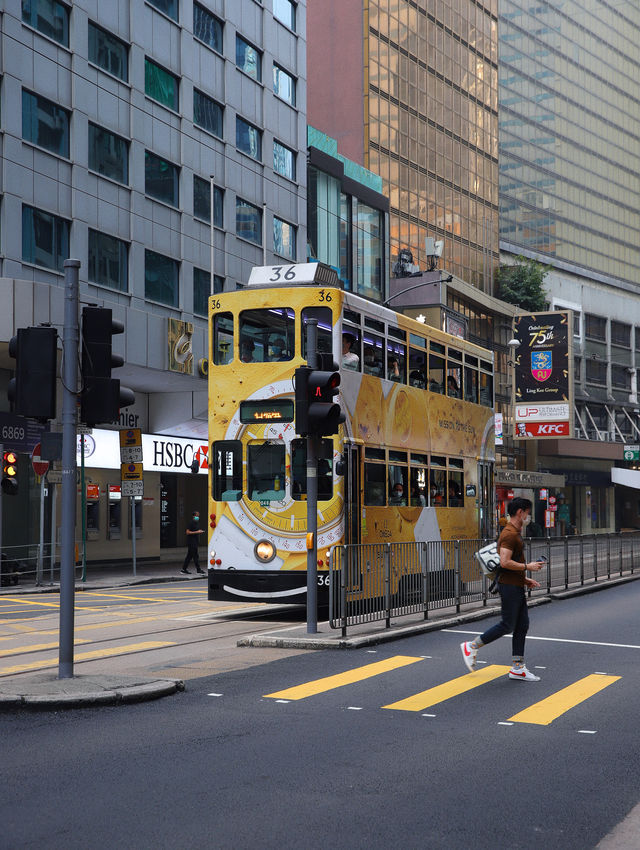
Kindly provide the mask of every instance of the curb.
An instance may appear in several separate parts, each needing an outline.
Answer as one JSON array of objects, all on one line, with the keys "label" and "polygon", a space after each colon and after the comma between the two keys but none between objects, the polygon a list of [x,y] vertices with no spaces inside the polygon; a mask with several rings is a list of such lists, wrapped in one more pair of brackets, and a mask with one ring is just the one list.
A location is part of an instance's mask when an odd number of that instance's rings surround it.
[{"label": "curb", "polygon": [[[276,633],[272,635],[254,635],[237,641],[237,647],[303,649],[315,650],[324,649],[353,649],[387,642],[414,635],[460,625],[500,614],[500,606],[493,607],[448,617],[405,626],[371,635],[356,636],[351,638],[293,637],[280,636]],[[544,596],[529,600],[529,607],[535,607],[552,601],[550,597]]]},{"label": "curb", "polygon": [[176,693],[185,689],[184,682],[180,680],[157,680],[132,686],[115,687],[109,690],[85,692],[76,694],[62,693],[36,694],[0,694],[0,711],[14,708],[37,710],[88,707],[107,705],[122,705],[151,700]]}]

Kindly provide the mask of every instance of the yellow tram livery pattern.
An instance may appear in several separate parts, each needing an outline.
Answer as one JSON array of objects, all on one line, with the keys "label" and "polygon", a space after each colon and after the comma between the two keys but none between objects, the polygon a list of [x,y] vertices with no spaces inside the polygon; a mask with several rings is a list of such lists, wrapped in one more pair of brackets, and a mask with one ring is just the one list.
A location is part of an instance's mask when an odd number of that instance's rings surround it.
[{"label": "yellow tram livery pattern", "polygon": [[[339,365],[341,380],[338,398],[346,419],[336,436],[322,438],[318,464],[318,563],[320,587],[326,582],[331,547],[343,544],[444,540],[485,536],[491,533],[494,452],[493,357],[490,352],[334,286],[298,282],[331,270],[317,264],[253,269],[258,282],[243,290],[210,297],[209,430],[209,598],[305,600],[307,563],[306,440],[295,433],[294,371],[306,363],[307,326],[311,318],[317,320],[318,350]],[[290,284],[279,285],[288,269]]]}]

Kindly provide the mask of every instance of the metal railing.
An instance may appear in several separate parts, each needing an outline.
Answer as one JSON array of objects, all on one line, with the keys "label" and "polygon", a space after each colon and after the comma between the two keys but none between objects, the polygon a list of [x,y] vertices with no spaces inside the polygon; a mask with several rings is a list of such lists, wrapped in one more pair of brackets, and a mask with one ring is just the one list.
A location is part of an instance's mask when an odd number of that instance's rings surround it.
[{"label": "metal railing", "polygon": [[[0,562],[0,587],[34,584],[38,586],[59,581],[60,569],[60,545],[45,542],[41,546],[37,543],[2,547]],[[77,541],[76,546],[81,547],[81,542]]]},{"label": "metal railing", "polygon": [[[382,620],[390,627],[391,618],[420,613],[427,619],[430,612],[453,608],[458,613],[465,605],[484,604],[497,597],[489,594],[489,583],[480,570],[474,553],[492,540],[465,540],[347,545],[335,547],[330,554],[329,623],[332,628],[341,628],[344,636],[348,626]],[[593,583],[614,577],[633,574],[638,560],[634,552],[640,541],[640,531],[548,538],[526,538],[524,542],[526,561],[533,561],[544,555],[547,566],[534,576],[542,587],[528,592],[534,596]]]}]

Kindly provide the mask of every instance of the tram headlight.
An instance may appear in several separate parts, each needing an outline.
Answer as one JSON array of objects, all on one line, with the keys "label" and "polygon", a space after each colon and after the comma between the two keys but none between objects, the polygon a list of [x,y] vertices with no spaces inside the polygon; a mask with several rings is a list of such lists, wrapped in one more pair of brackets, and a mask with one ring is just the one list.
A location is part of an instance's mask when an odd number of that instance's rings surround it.
[{"label": "tram headlight", "polygon": [[273,560],[276,554],[276,549],[273,543],[267,540],[259,540],[254,547],[254,553],[256,558],[263,563],[267,563]]}]

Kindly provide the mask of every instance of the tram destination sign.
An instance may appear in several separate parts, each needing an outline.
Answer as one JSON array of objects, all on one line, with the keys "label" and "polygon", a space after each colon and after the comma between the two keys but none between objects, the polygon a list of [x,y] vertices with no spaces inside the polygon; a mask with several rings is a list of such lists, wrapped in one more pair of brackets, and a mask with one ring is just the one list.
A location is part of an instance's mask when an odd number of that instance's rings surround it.
[{"label": "tram destination sign", "polygon": [[260,422],[292,422],[294,419],[294,402],[290,399],[258,399],[252,400],[240,401],[240,420],[242,424],[246,424]]}]

